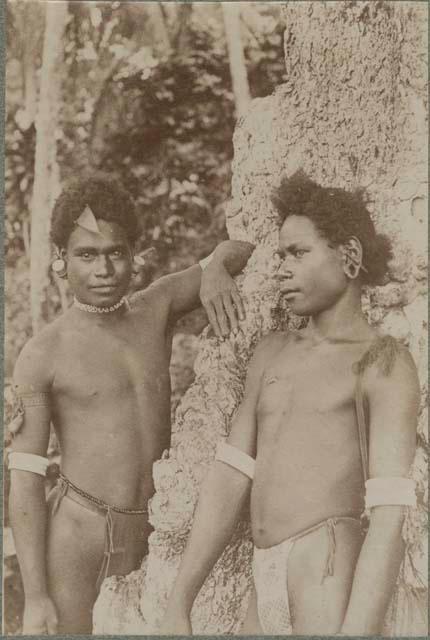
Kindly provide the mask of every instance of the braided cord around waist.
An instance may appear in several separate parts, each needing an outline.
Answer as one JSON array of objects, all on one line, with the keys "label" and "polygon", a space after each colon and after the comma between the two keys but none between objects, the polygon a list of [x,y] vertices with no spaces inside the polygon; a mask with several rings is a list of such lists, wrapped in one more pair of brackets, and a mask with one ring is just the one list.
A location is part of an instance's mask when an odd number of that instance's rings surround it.
[{"label": "braided cord around waist", "polygon": [[119,507],[111,505],[79,488],[61,473],[60,472],[59,476],[62,482],[69,487],[76,493],[90,502],[107,511],[111,510],[112,511],[119,513],[131,515],[141,515],[149,513],[147,509],[132,509]]}]

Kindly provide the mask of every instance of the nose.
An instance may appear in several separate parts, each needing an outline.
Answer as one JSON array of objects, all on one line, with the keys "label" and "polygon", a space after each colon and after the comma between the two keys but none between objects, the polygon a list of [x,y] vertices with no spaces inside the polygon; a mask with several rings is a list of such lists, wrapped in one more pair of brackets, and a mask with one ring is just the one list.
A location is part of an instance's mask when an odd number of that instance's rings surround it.
[{"label": "nose", "polygon": [[111,261],[108,256],[104,255],[99,255],[96,262],[95,275],[99,277],[107,277],[113,274],[113,266]]},{"label": "nose", "polygon": [[284,260],[280,265],[278,271],[274,276],[278,279],[290,279],[293,277],[293,273],[289,267],[285,264]]}]

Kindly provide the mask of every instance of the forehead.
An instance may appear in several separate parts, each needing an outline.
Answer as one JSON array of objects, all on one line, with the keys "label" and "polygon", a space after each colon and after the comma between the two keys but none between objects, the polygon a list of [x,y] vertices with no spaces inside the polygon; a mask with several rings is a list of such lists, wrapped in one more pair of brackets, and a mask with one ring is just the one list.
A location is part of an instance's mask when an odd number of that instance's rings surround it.
[{"label": "forehead", "polygon": [[123,245],[129,245],[125,229],[116,222],[108,222],[102,219],[98,219],[97,223],[100,233],[93,232],[76,225],[68,240],[68,250],[82,246],[89,247],[93,247],[97,249],[101,249],[120,244]]},{"label": "forehead", "polygon": [[325,242],[325,240],[320,233],[313,222],[307,216],[297,216],[293,215],[288,217],[283,224],[279,233],[279,245],[283,247],[303,241],[315,243],[320,242]]}]

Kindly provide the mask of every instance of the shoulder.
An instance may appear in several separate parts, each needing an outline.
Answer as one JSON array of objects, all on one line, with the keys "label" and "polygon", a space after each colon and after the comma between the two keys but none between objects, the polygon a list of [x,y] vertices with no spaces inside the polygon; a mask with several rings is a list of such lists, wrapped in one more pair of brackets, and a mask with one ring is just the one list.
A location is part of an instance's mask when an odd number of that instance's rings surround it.
[{"label": "shoulder", "polygon": [[54,371],[54,355],[58,344],[59,336],[62,324],[61,318],[43,329],[26,343],[19,355],[14,368],[14,380],[15,384],[24,385],[30,385],[36,388],[48,388],[52,383]]},{"label": "shoulder", "polygon": [[264,369],[265,365],[282,349],[291,342],[292,337],[289,333],[280,331],[278,332],[271,332],[267,334],[259,341],[254,350],[251,360],[250,366]]},{"label": "shoulder", "polygon": [[415,405],[419,405],[420,387],[416,366],[410,352],[406,347],[390,336],[383,336],[378,338],[364,355],[358,364],[359,373],[363,376],[363,384],[367,395],[370,401],[387,400],[396,404],[406,401]]},{"label": "shoulder", "polygon": [[152,307],[156,307],[158,311],[165,307],[167,308],[170,298],[170,285],[168,276],[163,276],[152,283],[147,287],[132,294],[128,299],[131,309],[137,311],[147,308],[149,303]]}]

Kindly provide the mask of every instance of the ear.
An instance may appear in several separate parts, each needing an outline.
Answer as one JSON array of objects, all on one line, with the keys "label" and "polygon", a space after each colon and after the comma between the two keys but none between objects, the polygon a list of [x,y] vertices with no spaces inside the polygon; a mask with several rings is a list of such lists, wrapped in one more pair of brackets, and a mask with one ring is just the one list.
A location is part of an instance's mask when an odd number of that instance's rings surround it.
[{"label": "ear", "polygon": [[63,279],[67,277],[67,264],[66,253],[65,249],[60,248],[55,246],[55,251],[56,257],[50,266],[52,270],[58,277]]},{"label": "ear", "polygon": [[347,249],[348,253],[355,262],[361,265],[363,256],[363,251],[361,243],[359,239],[355,236],[351,236],[345,246]]},{"label": "ear", "polygon": [[54,245],[54,253],[56,258],[59,259],[67,260],[67,250],[65,247],[61,247],[56,245]]},{"label": "ear", "polygon": [[351,236],[347,241],[340,246],[343,257],[343,266],[345,273],[348,277],[353,279],[357,277],[360,270],[362,268],[363,252],[362,246],[360,240],[355,236]]}]

